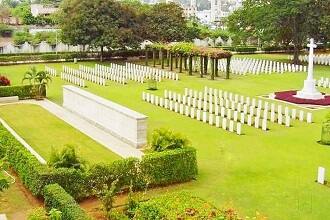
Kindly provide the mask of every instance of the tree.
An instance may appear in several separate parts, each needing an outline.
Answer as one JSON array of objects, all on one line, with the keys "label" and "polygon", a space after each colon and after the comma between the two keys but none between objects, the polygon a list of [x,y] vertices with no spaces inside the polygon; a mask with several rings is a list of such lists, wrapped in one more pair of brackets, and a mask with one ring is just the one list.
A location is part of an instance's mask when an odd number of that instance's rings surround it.
[{"label": "tree", "polygon": [[22,20],[23,24],[30,25],[35,24],[36,20],[33,16],[30,9],[30,4],[28,2],[24,2],[20,4],[15,8],[13,10],[13,14],[18,17]]},{"label": "tree", "polygon": [[320,41],[325,41],[329,39],[329,30],[326,28],[329,27],[329,16],[330,12],[328,8],[330,4],[330,0],[289,0],[246,0],[243,4],[242,8],[234,12],[228,19],[227,23],[229,30],[235,34],[236,42],[240,41],[245,43],[249,40],[258,39],[267,44],[274,44],[286,46],[293,45],[294,49],[294,63],[298,63],[299,52],[303,47],[308,37],[313,37]]},{"label": "tree", "polygon": [[63,35],[63,40],[61,41],[74,45],[88,45],[92,47],[101,49],[101,60],[102,60],[104,48],[110,49],[117,49],[129,47],[136,47],[142,39],[139,36],[139,20],[137,17],[137,11],[128,3],[123,4],[117,1],[111,0],[97,0],[93,1],[87,0],[65,0],[61,6],[61,11],[59,17],[59,22]]},{"label": "tree", "polygon": [[85,162],[80,158],[77,155],[74,147],[70,145],[67,145],[63,150],[59,152],[52,149],[51,156],[50,155],[49,165],[55,168],[72,168],[77,169],[84,170],[85,166]]},{"label": "tree", "polygon": [[184,40],[186,32],[186,21],[183,15],[183,9],[178,5],[174,3],[164,4],[166,3],[160,3],[154,5],[146,14],[145,24],[146,28],[146,38],[153,41],[158,42],[167,42],[180,41]]},{"label": "tree", "polygon": [[51,82],[51,78],[50,76],[47,72],[43,71],[37,71],[36,67],[32,66],[25,74],[23,80],[22,78],[22,82],[27,81],[29,81],[30,85],[34,86],[33,87],[35,97],[39,99],[40,98],[42,98],[43,94],[43,89],[45,84],[46,86]]}]

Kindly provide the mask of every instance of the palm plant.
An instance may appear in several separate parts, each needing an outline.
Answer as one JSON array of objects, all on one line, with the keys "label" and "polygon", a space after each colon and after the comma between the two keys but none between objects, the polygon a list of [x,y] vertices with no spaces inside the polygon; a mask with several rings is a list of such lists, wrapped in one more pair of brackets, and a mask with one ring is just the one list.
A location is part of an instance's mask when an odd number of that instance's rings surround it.
[{"label": "palm plant", "polygon": [[46,86],[51,82],[51,78],[49,74],[47,72],[43,71],[37,71],[36,67],[34,66],[33,66],[26,72],[23,79],[22,78],[22,82],[26,81],[30,81],[29,82],[33,89],[35,94],[34,94],[36,98],[41,98],[42,96],[42,90],[44,85]]}]

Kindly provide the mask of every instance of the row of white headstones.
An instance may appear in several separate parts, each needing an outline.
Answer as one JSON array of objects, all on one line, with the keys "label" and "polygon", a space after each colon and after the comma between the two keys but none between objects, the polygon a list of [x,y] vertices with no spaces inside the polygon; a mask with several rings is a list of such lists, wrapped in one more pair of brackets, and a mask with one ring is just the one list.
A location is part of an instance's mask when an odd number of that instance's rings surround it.
[{"label": "row of white headstones", "polygon": [[80,79],[86,80],[99,85],[104,86],[106,85],[106,79],[97,75],[93,72],[87,72],[79,69],[75,69],[67,66],[63,66],[62,73],[64,73],[60,75],[70,75],[76,77]]},{"label": "row of white headstones", "polygon": [[328,78],[320,77],[322,78],[317,81],[317,86],[319,87],[330,88],[330,78]]},{"label": "row of white headstones", "polygon": [[143,76],[143,78],[152,79],[154,79],[158,81],[161,81],[162,78],[172,80],[178,81],[179,79],[179,74],[174,72],[169,71],[151,67],[140,65],[132,63],[127,63],[126,61],[125,65],[126,71],[131,75],[136,75]]},{"label": "row of white headstones", "polygon": [[257,117],[259,110],[264,110],[271,113],[270,121],[273,122],[275,121],[274,117],[275,117],[277,113],[277,118],[282,118],[284,108],[284,116],[286,117],[291,115],[291,118],[295,120],[297,118],[301,121],[305,121],[308,123],[312,123],[312,113],[310,112],[305,113],[302,109],[299,112],[299,118],[296,109],[292,109],[286,106],[285,107],[280,104],[270,103],[261,99],[252,98],[250,97],[241,95],[226,91],[224,91],[212,88],[204,87],[204,93],[196,90],[185,88],[185,91],[184,95],[198,99],[197,98],[208,101],[211,103],[223,105],[221,102],[223,102],[226,108],[236,109],[240,112],[246,113],[250,108],[250,112],[254,112],[253,109],[257,108]]},{"label": "row of white headstones", "polygon": [[[285,72],[304,72],[308,71],[306,66],[290,64],[289,63],[279,62],[267,60],[256,59],[244,58],[243,59],[239,58],[234,58],[231,60],[230,69],[231,73],[239,75],[245,75],[250,74],[257,75],[265,73],[266,74],[270,74],[275,73],[282,74]],[[226,71],[227,61],[225,60],[220,60],[218,67],[220,71],[224,72]]]},{"label": "row of white headstones", "polygon": [[[143,93],[142,98],[146,101],[177,112],[195,117],[199,120],[203,119],[204,123],[208,120],[212,126],[214,122],[213,117],[219,116],[223,119],[225,118],[234,122],[240,121],[240,123],[267,131],[268,130],[267,121],[276,122],[281,125],[283,124],[289,128],[291,125],[291,119],[297,119],[297,110],[286,107],[284,109],[284,116],[282,113],[283,105],[278,105],[276,110],[276,106],[273,102],[270,106],[268,102],[263,102],[262,100],[250,99],[250,97],[238,96],[237,94],[229,93],[225,91],[218,90],[205,87],[205,93],[186,88],[184,95],[170,91],[164,90],[164,97],[160,97],[147,93]],[[301,109],[299,112],[299,121],[305,121],[305,113]],[[312,113],[306,113],[306,120],[308,123],[312,123]],[[269,112],[270,110],[270,118],[268,118]],[[258,101],[258,106],[256,105]]]},{"label": "row of white headstones", "polygon": [[196,119],[205,123],[209,123],[210,125],[214,125],[219,128],[219,127],[230,132],[236,132],[237,136],[242,134],[242,123],[232,120],[226,116],[220,117],[206,111],[202,111],[186,104],[180,103],[180,102],[167,99],[168,98],[159,97],[153,94],[142,92],[142,100],[150,103],[176,112],[191,118]]},{"label": "row of white headstones", "polygon": [[[319,55],[314,55],[313,59],[313,63],[315,64],[322,65],[330,65],[330,55],[325,54],[321,54]],[[300,55],[299,58],[300,61],[303,62],[308,62],[309,56],[307,55]],[[293,56],[289,56],[289,60],[293,60]]]}]

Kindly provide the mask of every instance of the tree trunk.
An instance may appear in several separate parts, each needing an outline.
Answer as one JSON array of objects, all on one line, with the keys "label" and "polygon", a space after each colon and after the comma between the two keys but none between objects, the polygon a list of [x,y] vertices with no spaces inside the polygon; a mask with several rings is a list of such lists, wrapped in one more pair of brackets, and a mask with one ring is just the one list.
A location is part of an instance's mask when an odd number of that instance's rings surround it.
[{"label": "tree trunk", "polygon": [[298,47],[295,43],[294,48],[293,63],[297,65],[300,63],[299,58],[300,49],[299,46]]},{"label": "tree trunk", "polygon": [[158,65],[161,65],[162,49],[160,49],[158,53]]},{"label": "tree trunk", "polygon": [[183,58],[181,53],[179,56],[179,73],[182,73],[182,70]]},{"label": "tree trunk", "polygon": [[192,60],[193,62],[193,57],[191,55],[188,57],[189,63],[189,75],[192,75],[193,69],[193,64]]},{"label": "tree trunk", "polygon": [[205,76],[206,75],[208,74],[208,58],[206,55],[204,58],[204,72],[203,70]]},{"label": "tree trunk", "polygon": [[218,77],[219,76],[218,71],[218,66],[219,62],[218,61],[220,60],[216,59],[215,60],[215,76]]},{"label": "tree trunk", "polygon": [[161,68],[164,69],[164,61],[163,50],[161,50],[160,53],[161,64]]},{"label": "tree trunk", "polygon": [[173,57],[172,53],[169,54],[170,58],[170,71],[173,71]]},{"label": "tree trunk", "polygon": [[100,61],[103,62],[103,53],[104,49],[102,45],[101,47],[101,52],[100,57]]},{"label": "tree trunk", "polygon": [[157,50],[153,49],[153,67],[157,66],[156,65],[156,51]]},{"label": "tree trunk", "polygon": [[175,56],[175,67],[177,70],[178,66],[178,58],[176,54]]},{"label": "tree trunk", "polygon": [[187,70],[187,57],[185,55],[183,59],[184,61],[184,69]]},{"label": "tree trunk", "polygon": [[171,51],[167,50],[167,65],[165,66],[169,67],[170,61],[170,52]]},{"label": "tree trunk", "polygon": [[228,57],[227,60],[226,76],[226,79],[229,79],[230,71],[230,67],[231,57]]},{"label": "tree trunk", "polygon": [[203,64],[204,64],[203,60],[203,56],[200,56],[200,77],[203,78],[203,69],[204,71]]},{"label": "tree trunk", "polygon": [[215,65],[214,58],[211,58],[211,80],[214,80],[215,69],[214,66],[215,66],[214,63]]},{"label": "tree trunk", "polygon": [[148,51],[146,48],[145,53],[145,65],[148,66]]}]

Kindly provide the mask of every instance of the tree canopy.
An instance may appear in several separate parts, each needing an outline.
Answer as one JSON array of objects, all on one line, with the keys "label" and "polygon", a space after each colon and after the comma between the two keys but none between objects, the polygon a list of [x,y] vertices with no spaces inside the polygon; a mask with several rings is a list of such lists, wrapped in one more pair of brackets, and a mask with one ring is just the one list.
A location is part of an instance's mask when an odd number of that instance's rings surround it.
[{"label": "tree canopy", "polygon": [[294,46],[295,52],[295,61],[298,62],[298,53],[299,51],[307,41],[307,38],[312,37],[319,41],[326,43],[330,38],[329,32],[330,18],[329,20],[330,10],[329,11],[330,0],[289,0],[245,0],[242,8],[234,12],[228,19],[227,24],[230,31],[235,34],[236,43],[241,43],[245,44],[249,41],[255,42],[258,38],[263,44],[272,45]]}]

